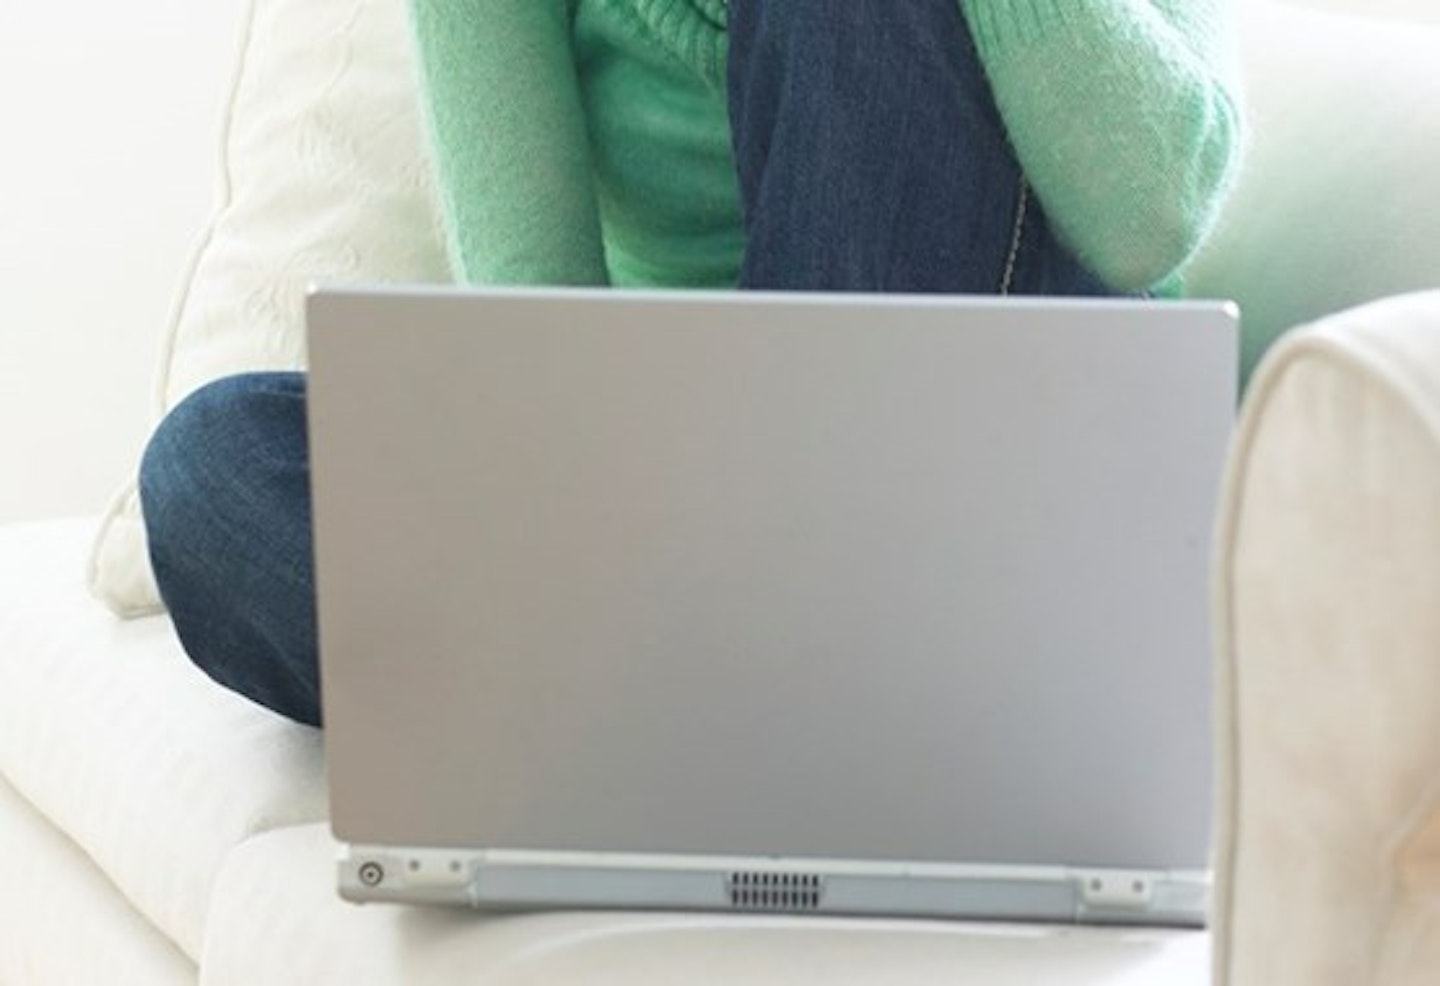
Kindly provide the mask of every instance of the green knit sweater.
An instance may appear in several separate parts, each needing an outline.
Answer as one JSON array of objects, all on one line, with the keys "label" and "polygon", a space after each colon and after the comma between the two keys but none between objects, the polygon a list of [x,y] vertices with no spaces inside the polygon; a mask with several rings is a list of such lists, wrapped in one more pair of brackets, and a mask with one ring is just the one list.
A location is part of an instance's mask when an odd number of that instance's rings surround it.
[{"label": "green knit sweater", "polygon": [[[722,287],[734,285],[743,245],[725,99],[725,0],[410,0],[428,119],[456,272],[462,280],[480,283]],[[1172,277],[1208,233],[1237,164],[1240,128],[1225,0],[960,0],[1017,155],[1054,228],[1083,261],[1117,290],[1150,289]]]}]

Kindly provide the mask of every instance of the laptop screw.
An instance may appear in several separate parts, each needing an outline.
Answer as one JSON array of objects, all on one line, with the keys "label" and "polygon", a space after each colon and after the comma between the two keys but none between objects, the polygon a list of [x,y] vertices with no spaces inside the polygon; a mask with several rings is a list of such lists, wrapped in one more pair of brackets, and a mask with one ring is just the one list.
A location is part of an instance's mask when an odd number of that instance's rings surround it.
[{"label": "laptop screw", "polygon": [[379,885],[384,879],[384,871],[381,865],[372,861],[362,864],[358,870],[358,878],[364,886],[373,888]]}]

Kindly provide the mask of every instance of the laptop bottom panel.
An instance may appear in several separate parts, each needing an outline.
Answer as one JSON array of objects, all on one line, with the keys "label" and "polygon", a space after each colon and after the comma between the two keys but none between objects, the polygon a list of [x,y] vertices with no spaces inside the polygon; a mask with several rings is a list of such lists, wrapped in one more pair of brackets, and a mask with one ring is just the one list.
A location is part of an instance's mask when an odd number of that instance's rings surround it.
[{"label": "laptop bottom panel", "polygon": [[507,911],[566,909],[676,909],[788,914],[870,915],[1186,927],[1205,925],[1211,882],[1205,872],[890,863],[707,856],[685,856],[345,846],[338,860],[339,893],[350,901],[438,904]]}]

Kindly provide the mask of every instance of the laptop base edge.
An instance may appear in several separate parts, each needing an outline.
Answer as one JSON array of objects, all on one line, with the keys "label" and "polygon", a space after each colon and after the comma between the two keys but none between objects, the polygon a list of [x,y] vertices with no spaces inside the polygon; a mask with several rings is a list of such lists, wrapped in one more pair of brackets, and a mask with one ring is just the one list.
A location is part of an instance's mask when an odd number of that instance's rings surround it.
[{"label": "laptop base edge", "polygon": [[460,906],[489,911],[598,910],[690,910],[758,914],[876,916],[1192,928],[1205,927],[1211,880],[1204,871],[1151,871],[1102,868],[866,862],[813,859],[385,847],[342,844],[337,863],[340,895],[353,903],[382,902]]}]

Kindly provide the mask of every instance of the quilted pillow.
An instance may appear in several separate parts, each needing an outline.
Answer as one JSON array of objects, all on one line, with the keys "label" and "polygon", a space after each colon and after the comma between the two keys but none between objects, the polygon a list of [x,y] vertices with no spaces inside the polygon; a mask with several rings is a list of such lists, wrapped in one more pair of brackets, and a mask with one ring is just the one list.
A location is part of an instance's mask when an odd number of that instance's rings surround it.
[{"label": "quilted pillow", "polygon": [[[309,283],[320,281],[438,282],[450,279],[439,212],[424,146],[404,0],[253,0],[247,15],[241,55],[226,112],[217,209],[181,282],[162,348],[155,398],[157,419],[198,386],[220,377],[249,370],[302,368],[304,364],[303,299]],[[135,616],[157,611],[161,606],[150,570],[134,477],[116,496],[104,518],[92,552],[88,580],[92,591],[120,616]]]}]

